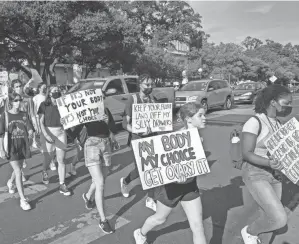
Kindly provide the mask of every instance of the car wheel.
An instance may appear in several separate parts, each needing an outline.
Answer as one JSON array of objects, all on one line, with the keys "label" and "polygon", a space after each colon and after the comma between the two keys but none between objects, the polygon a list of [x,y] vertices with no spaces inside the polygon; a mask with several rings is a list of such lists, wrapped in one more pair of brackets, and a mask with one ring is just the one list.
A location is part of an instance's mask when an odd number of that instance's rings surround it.
[{"label": "car wheel", "polygon": [[227,97],[225,101],[224,108],[224,109],[229,110],[232,108],[232,101],[230,97]]},{"label": "car wheel", "polygon": [[202,99],[201,104],[206,114],[208,111],[208,107],[207,100],[203,100]]}]

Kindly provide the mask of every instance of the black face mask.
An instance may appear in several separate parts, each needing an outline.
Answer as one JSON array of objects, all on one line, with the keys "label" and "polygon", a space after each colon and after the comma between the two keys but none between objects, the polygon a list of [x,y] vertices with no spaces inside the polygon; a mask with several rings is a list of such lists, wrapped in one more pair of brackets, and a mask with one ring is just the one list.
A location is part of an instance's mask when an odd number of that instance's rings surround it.
[{"label": "black face mask", "polygon": [[61,92],[53,92],[51,96],[55,99],[59,98],[60,96],[61,98]]},{"label": "black face mask", "polygon": [[276,114],[278,117],[286,117],[292,113],[292,107],[290,106],[280,106],[282,107],[282,111],[277,111]]},{"label": "black face mask", "polygon": [[145,88],[143,91],[144,94],[146,95],[150,95],[152,92],[152,88]]}]

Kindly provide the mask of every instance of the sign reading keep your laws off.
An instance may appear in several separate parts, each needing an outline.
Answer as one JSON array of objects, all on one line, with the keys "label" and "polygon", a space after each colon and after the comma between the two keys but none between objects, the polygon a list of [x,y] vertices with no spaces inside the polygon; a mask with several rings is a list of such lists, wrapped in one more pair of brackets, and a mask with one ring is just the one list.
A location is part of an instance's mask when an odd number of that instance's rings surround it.
[{"label": "sign reading keep your laws off", "polygon": [[77,125],[82,124],[89,122],[101,120],[104,114],[104,108],[103,97],[101,89],[89,89],[75,92],[61,97],[56,100],[57,102],[59,112],[63,122],[64,129],[67,129]]}]

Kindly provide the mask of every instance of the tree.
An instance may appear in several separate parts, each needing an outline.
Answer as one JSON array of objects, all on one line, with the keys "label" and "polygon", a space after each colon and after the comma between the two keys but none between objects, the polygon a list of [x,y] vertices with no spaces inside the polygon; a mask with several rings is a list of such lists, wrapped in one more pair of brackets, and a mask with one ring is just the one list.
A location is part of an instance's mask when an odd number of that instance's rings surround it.
[{"label": "tree", "polygon": [[250,50],[255,49],[259,47],[263,44],[263,42],[257,38],[253,38],[249,36],[247,36],[243,42],[242,43],[242,44],[245,48]]}]

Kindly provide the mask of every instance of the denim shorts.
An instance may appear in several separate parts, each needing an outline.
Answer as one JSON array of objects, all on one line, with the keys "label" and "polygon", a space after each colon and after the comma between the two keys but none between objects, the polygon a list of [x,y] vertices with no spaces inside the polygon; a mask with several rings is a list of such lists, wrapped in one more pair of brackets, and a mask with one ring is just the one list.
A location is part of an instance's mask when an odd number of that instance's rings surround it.
[{"label": "denim shorts", "polygon": [[267,181],[271,184],[281,183],[281,174],[278,172],[274,170],[269,167],[258,166],[245,162],[242,167],[242,176],[244,183],[251,181]]},{"label": "denim shorts", "polygon": [[86,167],[94,166],[95,165],[110,166],[111,164],[111,147],[110,138],[90,137],[86,140],[84,147],[85,163]]}]

